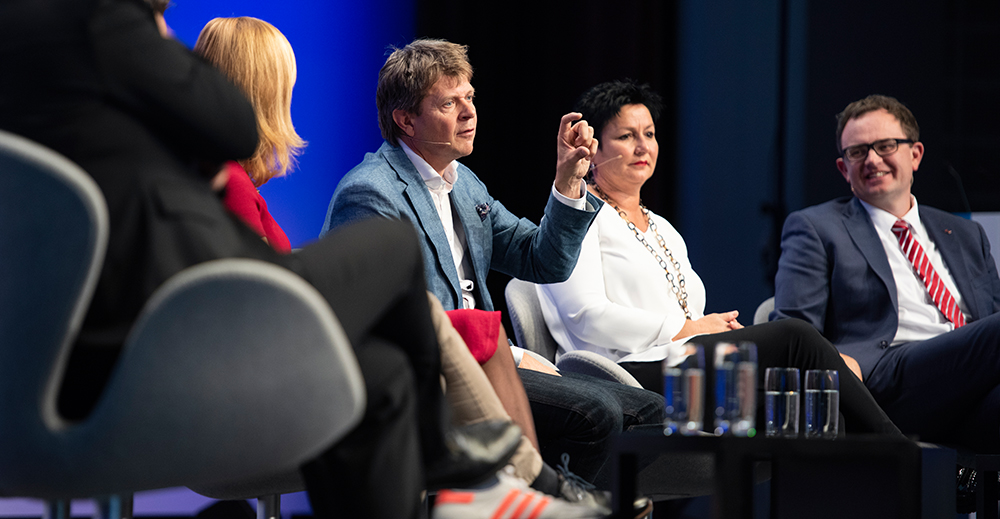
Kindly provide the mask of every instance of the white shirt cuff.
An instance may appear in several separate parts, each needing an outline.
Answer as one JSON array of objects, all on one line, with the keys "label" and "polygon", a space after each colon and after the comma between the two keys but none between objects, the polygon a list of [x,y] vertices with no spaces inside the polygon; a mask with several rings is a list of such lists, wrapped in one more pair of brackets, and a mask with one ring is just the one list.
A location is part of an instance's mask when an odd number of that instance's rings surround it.
[{"label": "white shirt cuff", "polygon": [[575,199],[567,197],[560,193],[559,193],[554,184],[552,187],[552,193],[556,198],[557,200],[566,205],[578,210],[584,211],[588,210],[586,181],[580,179],[580,197]]},{"label": "white shirt cuff", "polygon": [[523,356],[524,350],[518,346],[509,345],[511,352],[515,365],[515,366],[519,366],[521,362]]}]

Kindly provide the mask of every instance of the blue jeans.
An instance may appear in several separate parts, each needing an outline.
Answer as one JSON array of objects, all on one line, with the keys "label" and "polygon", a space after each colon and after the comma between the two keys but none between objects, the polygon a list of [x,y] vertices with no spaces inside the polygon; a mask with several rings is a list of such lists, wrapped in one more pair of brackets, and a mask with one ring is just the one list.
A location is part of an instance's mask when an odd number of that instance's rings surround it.
[{"label": "blue jeans", "polygon": [[569,470],[602,488],[610,488],[610,475],[606,464],[612,453],[615,440],[619,433],[640,425],[661,424],[664,420],[664,404],[662,396],[654,392],[575,373],[565,373],[560,377],[524,369],[517,369],[530,403],[542,457],[551,466],[557,466],[563,453],[570,455]]}]

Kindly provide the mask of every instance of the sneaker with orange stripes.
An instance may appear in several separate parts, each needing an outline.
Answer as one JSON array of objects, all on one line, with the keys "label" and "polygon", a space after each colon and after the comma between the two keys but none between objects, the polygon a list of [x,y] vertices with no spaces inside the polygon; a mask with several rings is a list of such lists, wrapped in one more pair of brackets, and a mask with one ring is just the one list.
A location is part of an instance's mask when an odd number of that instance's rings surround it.
[{"label": "sneaker with orange stripes", "polygon": [[534,490],[521,480],[502,471],[497,474],[498,481],[490,487],[474,490],[440,490],[436,496],[432,519],[585,519],[605,517],[605,513],[600,510],[559,499]]}]

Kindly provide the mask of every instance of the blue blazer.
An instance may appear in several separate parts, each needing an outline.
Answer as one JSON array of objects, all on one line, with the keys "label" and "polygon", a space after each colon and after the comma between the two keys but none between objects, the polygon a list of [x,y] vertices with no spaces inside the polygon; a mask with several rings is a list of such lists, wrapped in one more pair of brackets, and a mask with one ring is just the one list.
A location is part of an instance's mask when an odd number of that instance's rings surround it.
[{"label": "blue blazer", "polygon": [[[888,349],[898,329],[898,306],[896,285],[883,247],[866,210],[856,197],[845,197],[789,214],[784,225],[781,242],[782,251],[776,278],[775,309],[769,318],[799,318],[811,323],[842,352],[855,358],[861,367],[865,380]],[[969,313],[969,323],[1000,311],[1000,282],[987,237],[979,224],[927,206],[920,206],[920,218],[953,277]]]},{"label": "blue blazer", "polygon": [[[490,196],[485,186],[468,167],[459,164],[457,180],[451,192],[453,212],[463,226],[474,272],[474,292],[479,309],[494,310],[493,304],[486,287],[486,275],[493,269],[523,280],[539,283],[561,282],[567,279],[575,267],[582,241],[603,202],[588,193],[588,211],[580,211],[565,205],[550,195],[541,225],[537,226],[529,220],[516,217]],[[330,204],[323,233],[343,224],[371,217],[379,217],[410,220],[418,232],[424,260],[428,289],[436,295],[446,309],[462,308],[461,291],[457,272],[444,228],[425,183],[403,150],[386,142],[373,154],[368,152],[362,162],[345,175],[336,189]]]}]

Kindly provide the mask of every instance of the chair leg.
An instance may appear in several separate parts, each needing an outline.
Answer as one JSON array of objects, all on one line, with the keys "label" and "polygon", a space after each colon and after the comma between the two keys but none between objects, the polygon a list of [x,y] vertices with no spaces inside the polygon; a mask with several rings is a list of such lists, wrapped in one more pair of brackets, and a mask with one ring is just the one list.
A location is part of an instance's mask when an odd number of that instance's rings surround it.
[{"label": "chair leg", "polygon": [[[96,503],[95,512],[95,519],[133,519],[133,494],[124,494],[107,496],[95,499]],[[67,515],[66,519],[70,519]]]},{"label": "chair leg", "polygon": [[1000,495],[1000,484],[998,481],[997,471],[987,470],[980,470],[978,475],[979,479],[976,491],[977,493],[977,508],[976,519],[997,519],[1000,515],[997,508],[998,495]]},{"label": "chair leg", "polygon": [[257,519],[281,519],[280,502],[280,494],[272,494],[269,495],[258,497],[257,502]]},{"label": "chair leg", "polygon": [[70,519],[70,509],[71,501],[67,499],[59,499],[55,500],[46,500],[45,503],[44,519]]}]

